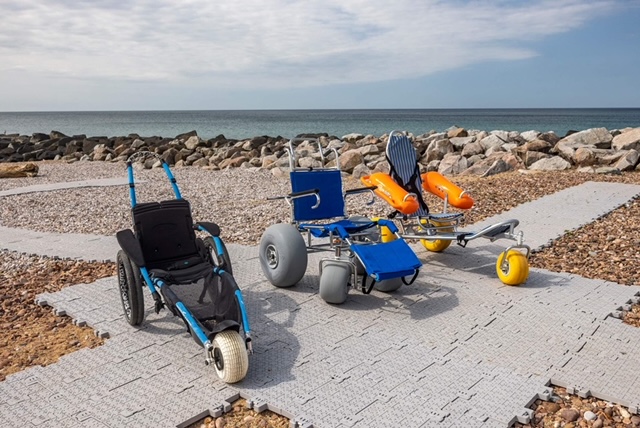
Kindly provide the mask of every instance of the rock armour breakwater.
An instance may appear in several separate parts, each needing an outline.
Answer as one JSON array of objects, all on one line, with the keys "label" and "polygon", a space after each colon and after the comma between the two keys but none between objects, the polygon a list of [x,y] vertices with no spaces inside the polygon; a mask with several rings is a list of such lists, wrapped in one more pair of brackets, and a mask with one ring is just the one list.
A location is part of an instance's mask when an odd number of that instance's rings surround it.
[{"label": "rock armour breakwater", "polygon": [[[605,128],[593,128],[569,134],[561,138],[553,132],[526,131],[522,132],[494,130],[489,132],[452,127],[443,132],[433,131],[416,136],[409,134],[414,144],[422,171],[437,171],[445,175],[466,175],[487,176],[518,169],[543,170],[563,170],[576,168],[580,171],[606,173],[619,173],[623,171],[640,170],[640,128],[628,128],[610,131]],[[222,135],[206,140],[199,137],[196,131],[180,134],[174,138],[144,137],[134,134],[123,137],[88,137],[84,135],[68,136],[53,130],[49,134],[35,133],[30,135],[0,135],[0,162],[18,162],[44,160],[122,162],[134,153],[145,150],[155,152],[171,166],[195,166],[217,170],[221,169],[254,167],[268,169],[276,176],[285,174],[289,167],[289,157],[285,149],[288,139],[281,137],[258,136],[244,140],[227,139]],[[323,150],[336,149],[341,170],[357,178],[377,171],[388,172],[389,167],[384,154],[388,138],[387,134],[381,136],[350,134],[340,137],[323,134],[304,134],[299,137],[318,138]],[[295,147],[298,166],[316,168],[321,166],[321,155],[316,144],[305,141]],[[147,159],[144,166],[149,169],[160,165],[154,159]],[[328,166],[335,165],[335,154],[332,150],[326,159]]]}]

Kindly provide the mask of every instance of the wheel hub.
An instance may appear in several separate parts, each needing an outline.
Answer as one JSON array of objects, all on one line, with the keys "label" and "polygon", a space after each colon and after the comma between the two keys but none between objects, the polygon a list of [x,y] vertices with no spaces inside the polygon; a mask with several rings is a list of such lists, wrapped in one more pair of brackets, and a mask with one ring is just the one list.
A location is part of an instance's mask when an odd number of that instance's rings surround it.
[{"label": "wheel hub", "polygon": [[273,269],[277,268],[278,264],[278,254],[276,249],[274,245],[270,244],[271,245],[268,245],[265,252],[267,264],[269,268]]},{"label": "wheel hub", "polygon": [[222,355],[222,354],[219,348],[214,348],[213,353],[214,362],[216,367],[220,371],[224,369],[224,361]]}]

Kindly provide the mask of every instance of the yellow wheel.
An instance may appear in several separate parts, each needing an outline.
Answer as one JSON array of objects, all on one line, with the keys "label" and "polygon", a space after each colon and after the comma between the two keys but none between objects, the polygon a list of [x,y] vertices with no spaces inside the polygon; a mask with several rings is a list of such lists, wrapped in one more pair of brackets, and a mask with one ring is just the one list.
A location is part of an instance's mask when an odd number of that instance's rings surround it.
[{"label": "yellow wheel", "polygon": [[[386,242],[390,242],[398,238],[396,238],[396,237],[387,226],[380,226],[380,230],[381,242],[386,243]],[[375,217],[371,220],[376,221],[380,219],[379,217]]]},{"label": "yellow wheel", "polygon": [[497,275],[504,284],[514,286],[518,286],[526,281],[529,275],[529,266],[527,258],[524,254],[516,250],[509,250],[508,253],[503,252],[500,254],[496,263],[496,267]]},{"label": "yellow wheel", "polygon": [[[428,251],[435,252],[441,252],[450,246],[452,240],[443,240],[437,239],[433,240],[425,239],[421,239],[422,244]],[[445,224],[443,223],[432,221],[431,226],[439,227],[437,233],[443,232],[448,233],[453,232],[453,227],[441,227]]]}]

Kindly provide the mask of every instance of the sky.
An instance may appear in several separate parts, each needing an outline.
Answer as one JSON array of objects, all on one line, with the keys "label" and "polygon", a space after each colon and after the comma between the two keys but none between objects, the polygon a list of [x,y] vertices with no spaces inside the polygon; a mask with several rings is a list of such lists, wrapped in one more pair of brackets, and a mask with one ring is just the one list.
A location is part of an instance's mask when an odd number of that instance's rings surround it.
[{"label": "sky", "polygon": [[0,0],[0,111],[200,110],[378,108],[542,108],[565,107],[640,107],[640,0],[299,0]]}]

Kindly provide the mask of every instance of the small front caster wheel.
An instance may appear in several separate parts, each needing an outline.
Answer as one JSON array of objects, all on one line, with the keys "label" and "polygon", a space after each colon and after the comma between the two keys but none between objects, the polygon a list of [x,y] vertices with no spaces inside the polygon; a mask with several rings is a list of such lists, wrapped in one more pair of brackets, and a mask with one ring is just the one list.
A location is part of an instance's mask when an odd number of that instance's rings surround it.
[{"label": "small front caster wheel", "polygon": [[496,269],[498,277],[504,284],[514,286],[520,285],[526,281],[529,275],[529,266],[527,257],[519,251],[515,250],[510,250],[507,252],[502,252],[499,256],[496,263]]},{"label": "small front caster wheel", "polygon": [[219,378],[226,383],[235,383],[240,381],[246,376],[248,369],[248,356],[246,347],[244,341],[239,333],[233,330],[225,330],[215,336],[213,343],[213,365]]}]

